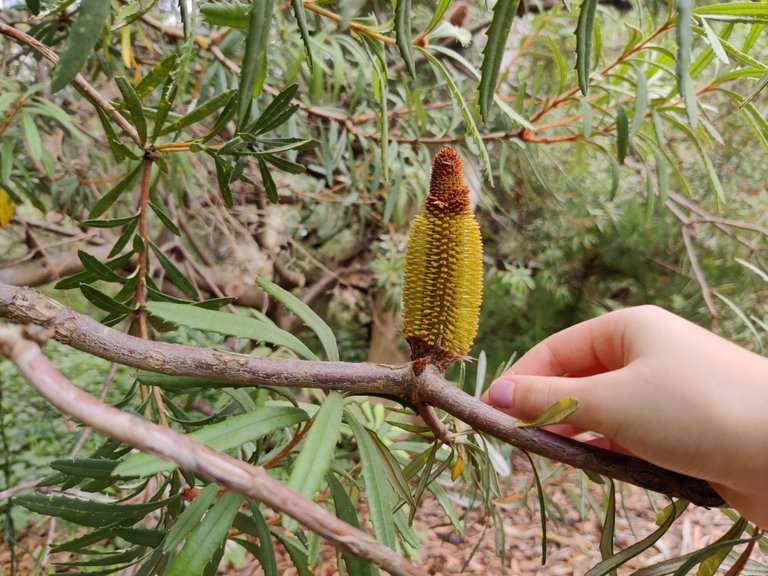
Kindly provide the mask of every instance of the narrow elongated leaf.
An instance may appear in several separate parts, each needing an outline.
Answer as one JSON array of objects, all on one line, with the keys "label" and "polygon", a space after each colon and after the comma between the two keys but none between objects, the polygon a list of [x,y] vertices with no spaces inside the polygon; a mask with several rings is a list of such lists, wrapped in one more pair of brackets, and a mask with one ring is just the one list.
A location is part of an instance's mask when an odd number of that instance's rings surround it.
[{"label": "narrow elongated leaf", "polygon": [[627,153],[628,147],[629,132],[628,127],[628,120],[625,109],[621,103],[617,103],[616,110],[616,131],[617,143],[616,147],[617,151],[617,159],[619,164],[623,164]]},{"label": "narrow elongated leaf", "polygon": [[665,534],[688,505],[688,502],[678,500],[672,505],[672,509],[665,515],[663,521],[658,529],[646,537],[632,545],[624,549],[610,558],[602,561],[587,572],[586,576],[603,576],[609,573],[649,548]]},{"label": "narrow elongated leaf", "polygon": [[313,66],[313,61],[309,35],[303,1],[301,0],[291,0],[291,3],[297,22],[304,46],[308,65],[311,73]]},{"label": "narrow elongated leaf", "polygon": [[159,135],[164,135],[184,128],[200,121],[209,116],[227,104],[235,93],[235,90],[227,90],[206,101],[182,117],[170,123],[161,130]]},{"label": "narrow elongated leaf", "polygon": [[174,69],[178,59],[178,53],[174,52],[154,66],[150,72],[143,78],[135,88],[138,98],[142,99],[148,95],[158,86],[166,80]]},{"label": "narrow elongated leaf", "polygon": [[412,39],[410,15],[411,15],[411,0],[396,0],[395,11],[395,30],[397,46],[408,73],[413,78],[415,78],[415,68],[412,51]]},{"label": "narrow elongated leaf", "polygon": [[160,100],[158,104],[151,137],[153,143],[161,133],[166,120],[176,97],[177,91],[177,85],[173,76],[169,76],[163,85]]},{"label": "narrow elongated leaf", "polygon": [[177,225],[171,220],[170,216],[166,213],[162,207],[155,203],[150,200],[149,204],[152,210],[158,218],[169,231],[173,234],[177,236],[181,236],[181,232]]},{"label": "narrow elongated leaf", "polygon": [[139,164],[121,180],[106,194],[102,198],[98,200],[89,213],[89,219],[96,219],[109,209],[120,196],[132,186],[141,169],[141,164]]},{"label": "narrow elongated leaf", "polygon": [[35,123],[34,116],[26,111],[22,111],[21,116],[22,124],[24,131],[24,138],[29,149],[30,155],[34,160],[40,161],[43,156],[43,146],[39,131]]},{"label": "narrow elongated leaf", "polygon": [[641,127],[645,119],[647,108],[648,95],[647,80],[644,72],[639,69],[635,69],[636,85],[636,91],[631,124],[629,133],[630,137],[634,137]]},{"label": "narrow elongated leaf", "polygon": [[169,280],[187,296],[194,299],[199,297],[197,290],[192,283],[178,268],[153,242],[150,242],[150,246],[154,254],[167,276]]},{"label": "narrow elongated leaf", "polygon": [[133,153],[118,137],[112,125],[110,120],[106,114],[102,109],[97,107],[96,109],[109,144],[114,157],[117,162],[121,162],[127,157],[138,160],[139,156]]},{"label": "narrow elongated leaf", "polygon": [[742,108],[751,102],[768,84],[768,67],[762,77],[759,79],[753,88],[747,95],[739,105],[740,108]]},{"label": "narrow elongated leaf", "polygon": [[[302,410],[288,406],[265,406],[244,414],[230,417],[221,422],[203,427],[187,436],[219,451],[227,451],[270,434],[279,429],[291,426],[307,419],[307,414]],[[131,456],[117,466],[114,475],[123,475],[144,477],[158,473],[177,469],[177,465],[147,453],[139,453]]]},{"label": "narrow elongated leaf", "polygon": [[201,519],[208,508],[214,501],[219,489],[218,485],[212,483],[208,485],[200,491],[194,499],[178,517],[165,539],[163,545],[163,550],[167,552],[175,551],[178,545],[186,538],[188,534],[198,526]]},{"label": "narrow elongated leaf", "polygon": [[690,74],[691,56],[693,36],[692,27],[692,16],[693,0],[676,0],[678,9],[677,36],[678,47],[676,57],[676,69],[679,91],[683,99],[689,122],[692,128],[696,126],[697,118],[697,104],[695,90]]},{"label": "narrow elongated leaf", "polygon": [[[356,528],[360,528],[357,512],[355,508],[341,484],[334,474],[330,473],[326,475],[326,480],[331,490],[337,517]],[[342,557],[348,572],[352,576],[373,576],[372,568],[370,563],[349,554],[342,552]]]},{"label": "narrow elongated leaf", "polygon": [[208,310],[195,306],[165,302],[149,302],[147,306],[150,313],[173,323],[201,330],[264,342],[288,348],[306,359],[317,359],[316,355],[292,334],[279,329],[275,325],[263,320],[218,311]]},{"label": "narrow elongated leaf", "polygon": [[223,26],[238,29],[246,29],[249,23],[248,17],[251,9],[251,4],[221,2],[208,2],[200,5],[200,12],[206,22],[213,26]]},{"label": "narrow elongated leaf", "polygon": [[136,522],[150,512],[164,507],[176,501],[179,496],[173,496],[165,500],[160,500],[146,503],[129,505],[105,502],[99,502],[55,495],[31,494],[14,498],[14,502],[28,509],[43,515],[58,517],[82,526],[99,527],[115,524],[129,525]]},{"label": "narrow elongated leaf", "polygon": [[482,159],[486,175],[489,179],[492,178],[492,170],[490,158],[471,112],[451,75],[445,67],[433,55],[423,48],[418,49],[430,63],[444,78],[448,85],[454,100],[461,112],[476,153],[478,153]]},{"label": "narrow elongated leaf", "polygon": [[78,250],[78,257],[86,270],[92,273],[98,279],[108,282],[112,282],[123,283],[126,279],[94,256],[81,250]]},{"label": "narrow elongated leaf", "polygon": [[563,398],[554,403],[542,414],[537,418],[531,422],[515,421],[515,427],[526,428],[531,428],[552,425],[560,422],[576,411],[578,407],[578,401],[574,398]]},{"label": "narrow elongated leaf", "polygon": [[347,421],[351,428],[357,442],[365,484],[365,493],[375,534],[378,540],[394,550],[396,545],[393,510],[395,497],[391,487],[386,479],[383,464],[364,427],[352,413],[347,411]]},{"label": "narrow elongated leaf", "polygon": [[247,122],[251,104],[253,97],[259,95],[254,93],[255,88],[260,93],[260,86],[257,86],[258,79],[263,76],[266,65],[268,40],[274,4],[274,0],[252,0],[249,17],[244,57],[242,62],[239,89],[237,125],[242,128]]},{"label": "narrow elongated leaf", "polygon": [[483,53],[483,59],[481,67],[481,75],[478,93],[478,100],[481,117],[487,123],[491,104],[496,91],[496,86],[510,29],[518,7],[518,0],[495,2],[492,20],[487,32],[487,41]]},{"label": "narrow elongated leaf", "polygon": [[137,218],[137,215],[127,217],[110,219],[90,219],[82,221],[81,225],[94,228],[113,228],[122,226],[128,224]]},{"label": "narrow elongated leaf", "polygon": [[124,314],[132,313],[132,309],[125,305],[117,301],[111,297],[97,289],[87,284],[81,284],[79,287],[83,295],[94,305],[101,309],[111,313]]},{"label": "narrow elongated leaf", "polygon": [[231,208],[233,205],[233,198],[230,183],[232,172],[232,168],[229,162],[228,162],[218,154],[213,154],[212,156],[214,160],[219,188],[226,207]]},{"label": "narrow elongated leaf", "polygon": [[279,195],[277,187],[266,163],[262,157],[257,157],[261,178],[268,200],[273,203],[279,203]]},{"label": "narrow elongated leaf", "polygon": [[[312,501],[332,463],[334,450],[339,437],[342,417],[343,399],[340,393],[335,391],[330,393],[315,416],[311,427],[303,443],[302,449],[293,465],[287,486],[300,494],[305,498]],[[298,523],[293,519],[286,517],[283,524],[289,531],[293,531],[298,527]]]},{"label": "narrow elongated leaf", "polygon": [[692,12],[699,15],[716,15],[746,17],[768,17],[768,5],[763,2],[726,2],[726,3],[706,5],[695,8]]},{"label": "narrow elongated leaf", "polygon": [[100,31],[110,13],[112,3],[102,0],[82,0],[75,19],[71,27],[59,60],[54,68],[51,83],[51,89],[54,93],[60,90],[73,80],[85,63],[91,50],[101,36]]},{"label": "narrow elongated leaf", "polygon": [[334,361],[339,361],[339,356],[338,349],[335,337],[330,327],[305,303],[288,291],[274,283],[262,278],[257,278],[256,283],[271,297],[278,301],[287,309],[298,317],[309,328],[316,334],[322,345],[329,360]]},{"label": "narrow elongated leaf", "polygon": [[[309,559],[307,549],[296,539],[288,537],[283,531],[273,530],[273,534],[277,540],[281,542],[288,553],[297,571],[297,576],[313,576],[309,568]],[[354,576],[352,573],[350,576]]]},{"label": "narrow elongated leaf", "polygon": [[260,551],[259,558],[266,576],[277,576],[278,572],[276,557],[270,531],[265,519],[258,506],[253,501],[249,501],[249,505],[252,516],[255,523],[256,532],[259,539]]},{"label": "narrow elongated leaf", "polygon": [[[697,576],[715,576],[716,572],[730,552],[731,548],[725,547],[712,554],[702,562],[698,570]],[[739,538],[748,525],[747,521],[743,518],[739,518],[717,542],[732,540]]]},{"label": "narrow elongated leaf", "polygon": [[167,571],[165,572],[166,576],[183,576],[204,575],[203,570],[226,539],[229,530],[243,500],[243,496],[233,492],[226,492],[209,510],[200,524],[189,536],[180,553],[173,558]]},{"label": "narrow elongated leaf", "polygon": [[614,537],[615,527],[616,497],[615,484],[613,480],[609,480],[609,488],[608,501],[605,510],[605,519],[603,523],[601,534],[600,545],[601,556],[604,561],[613,555]]},{"label": "narrow elongated leaf", "polygon": [[254,122],[249,125],[244,131],[251,134],[258,134],[270,131],[286,121],[299,108],[291,103],[297,92],[298,88],[298,84],[292,84],[286,88],[275,97]]},{"label": "narrow elongated leaf", "polygon": [[142,143],[146,142],[147,132],[147,127],[146,120],[143,113],[141,102],[133,87],[125,76],[117,76],[115,81],[122,95],[127,110],[128,110],[132,123],[136,130]]},{"label": "narrow elongated leaf", "polygon": [[597,0],[584,0],[580,8],[576,31],[576,67],[580,89],[583,95],[587,96],[589,85],[589,78],[591,71],[591,58],[593,47],[593,41],[594,27],[597,4]]},{"label": "narrow elongated leaf", "polygon": [[79,459],[58,459],[51,462],[49,466],[53,469],[73,477],[82,478],[107,479],[112,478],[112,472],[117,464],[115,460],[87,458],[81,458]]}]

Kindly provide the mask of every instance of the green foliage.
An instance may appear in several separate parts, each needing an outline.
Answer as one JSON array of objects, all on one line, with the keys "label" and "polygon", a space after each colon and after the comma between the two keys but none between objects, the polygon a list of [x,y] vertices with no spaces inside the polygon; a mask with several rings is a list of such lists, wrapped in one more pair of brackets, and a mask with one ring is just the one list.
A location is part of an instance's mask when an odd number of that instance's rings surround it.
[{"label": "green foliage", "polygon": [[[639,4],[624,16],[591,0],[518,16],[517,2],[471,3],[469,23],[449,11],[451,2],[291,2],[290,10],[274,2],[61,2],[4,3],[1,16],[60,55],[49,84],[25,42],[3,36],[0,56],[0,186],[16,204],[17,221],[2,231],[3,269],[58,256],[73,236],[94,235],[94,242],[75,253],[77,271],[56,280],[56,298],[135,335],[283,359],[365,360],[373,323],[399,309],[403,247],[408,222],[424,197],[435,147],[449,143],[462,151],[485,241],[486,285],[475,364],[454,368],[459,383],[477,394],[511,357],[560,328],[611,309],[654,301],[759,351],[767,335],[768,270],[765,265],[768,129],[764,108],[768,77],[765,2]],[[302,390],[228,386],[209,380],[120,371],[107,401],[157,421],[162,406],[170,427],[259,466],[303,494],[355,526],[363,499],[377,539],[408,556],[419,546],[411,522],[425,494],[431,493],[456,531],[468,520],[455,509],[455,501],[483,506],[502,553],[504,532],[495,507],[512,449],[445,422],[462,439],[456,451],[441,446],[407,411],[332,392],[328,397]],[[76,537],[62,537],[54,552],[71,552],[77,560],[61,566],[110,573],[136,565],[138,574],[213,574],[232,541],[276,575],[275,542],[285,546],[299,574],[310,574],[317,560],[316,544],[293,519],[276,526],[258,504],[145,454],[132,455],[120,442],[92,436],[78,454],[70,454],[77,435],[1,364],[3,479],[8,485],[47,474],[43,485],[61,487],[63,495],[24,494],[1,505],[9,534],[36,513],[58,517]],[[658,530],[621,551],[614,551],[615,491],[606,485],[606,502],[591,505],[604,519],[600,562],[589,574],[609,574],[657,542],[686,507],[679,501],[660,519]],[[690,556],[648,569],[714,572],[747,528],[738,519],[721,540]],[[47,351],[67,377],[96,394],[107,367],[54,344]],[[557,505],[547,494],[548,463],[535,459],[532,479],[542,520],[542,550],[546,550],[546,521],[559,518]],[[345,553],[342,559],[349,574],[373,574],[372,567]],[[558,421],[576,406],[566,401],[536,425]],[[91,94],[69,84],[79,71],[95,89]],[[73,232],[63,240],[50,230],[58,223]],[[570,495],[582,507],[591,494]],[[123,503],[141,493],[147,504]],[[74,487],[93,498],[66,495]]]}]

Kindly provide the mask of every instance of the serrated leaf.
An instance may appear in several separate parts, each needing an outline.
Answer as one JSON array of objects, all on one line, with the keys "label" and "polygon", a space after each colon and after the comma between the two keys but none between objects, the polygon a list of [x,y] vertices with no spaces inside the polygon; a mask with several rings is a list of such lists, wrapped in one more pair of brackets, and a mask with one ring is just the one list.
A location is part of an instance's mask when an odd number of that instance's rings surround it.
[{"label": "serrated leaf", "polygon": [[83,295],[94,305],[101,309],[111,313],[124,314],[132,313],[132,309],[125,305],[117,301],[111,297],[97,289],[87,284],[81,284],[79,287]]},{"label": "serrated leaf", "polygon": [[[291,426],[307,419],[307,414],[302,410],[289,406],[264,406],[253,411],[230,417],[223,421],[200,428],[187,436],[219,451],[227,451],[270,434],[279,429]],[[118,465],[113,474],[120,476],[135,476],[144,477],[178,468],[176,464],[147,453],[139,453],[129,457]]]},{"label": "serrated leaf", "polygon": [[392,489],[386,479],[382,462],[364,427],[352,413],[347,410],[347,421],[356,439],[360,458],[365,486],[365,496],[368,502],[370,517],[373,524],[376,537],[380,542],[394,550],[396,545],[393,510],[395,499]]},{"label": "serrated leaf", "polygon": [[239,128],[245,126],[248,118],[252,100],[262,89],[258,84],[259,78],[263,78],[266,67],[268,40],[274,5],[274,0],[252,0],[250,11],[238,92],[238,105],[237,124]]},{"label": "serrated leaf", "polygon": [[204,102],[182,117],[168,124],[159,132],[159,136],[165,135],[182,129],[198,122],[209,116],[229,102],[235,93],[235,90],[226,90]]},{"label": "serrated leaf", "polygon": [[396,0],[395,11],[395,25],[396,43],[408,73],[413,78],[415,78],[415,68],[412,51],[412,40],[410,16],[411,16],[411,0]]},{"label": "serrated leaf", "polygon": [[106,194],[102,198],[98,200],[89,213],[89,218],[93,219],[97,218],[107,211],[122,194],[132,186],[141,169],[141,164],[139,164],[121,180]]},{"label": "serrated leaf", "polygon": [[115,524],[128,525],[135,523],[150,512],[172,504],[178,499],[177,495],[164,500],[154,501],[143,504],[133,504],[129,505],[106,502],[99,502],[55,495],[32,494],[15,497],[14,502],[30,510],[44,515],[58,517],[82,526],[99,527]]},{"label": "serrated leaf", "polygon": [[684,102],[687,116],[691,127],[695,127],[697,119],[697,104],[695,90],[690,74],[691,56],[693,38],[692,25],[692,16],[693,0],[676,0],[678,12],[679,12],[676,30],[677,36],[676,72],[678,79],[678,88]]},{"label": "serrated leaf", "polygon": [[150,302],[146,305],[150,313],[170,322],[200,330],[218,333],[282,346],[295,352],[306,359],[318,359],[315,354],[293,335],[278,328],[273,324],[263,320],[218,311],[208,310],[185,304],[179,304],[164,302]]},{"label": "serrated leaf", "polygon": [[578,407],[578,401],[574,398],[563,398],[552,404],[544,413],[534,420],[530,422],[519,421],[515,422],[515,427],[522,428],[532,428],[552,425],[560,422],[576,411]]},{"label": "serrated leaf", "polygon": [[[326,480],[330,488],[337,517],[356,528],[360,528],[357,512],[349,497],[336,477],[331,473],[326,475]],[[349,554],[342,552],[342,557],[348,572],[350,576],[373,576],[373,572],[370,563]]]},{"label": "serrated leaf", "polygon": [[101,36],[100,32],[110,13],[112,3],[102,0],[82,0],[59,59],[53,70],[51,84],[51,89],[54,93],[60,90],[73,80],[85,63],[89,54]]},{"label": "serrated leaf", "polygon": [[313,66],[313,62],[309,35],[303,1],[301,0],[291,0],[291,3],[304,46],[308,65],[311,73]]},{"label": "serrated leaf", "polygon": [[257,278],[255,283],[271,297],[281,303],[284,307],[295,315],[311,330],[316,334],[322,345],[329,361],[339,361],[338,349],[334,333],[328,325],[305,303],[288,291],[274,283],[262,278]]},{"label": "serrated leaf", "polygon": [[[305,499],[312,501],[333,461],[334,451],[339,437],[342,417],[343,403],[343,398],[339,392],[333,391],[328,396],[314,417],[311,427],[304,440],[301,450],[292,467],[287,486],[302,495]],[[295,531],[298,526],[298,521],[285,516],[283,524],[288,531]]]},{"label": "serrated leaf", "polygon": [[483,53],[483,58],[481,68],[481,76],[478,91],[478,102],[482,119],[487,122],[489,116],[490,106],[496,91],[496,86],[512,21],[517,11],[519,1],[517,0],[495,2],[492,20],[487,32],[487,41]]},{"label": "serrated leaf", "polygon": [[141,102],[134,89],[126,77],[122,76],[118,76],[114,79],[123,98],[125,106],[128,111],[133,125],[136,129],[142,144],[146,141],[147,133],[147,129],[146,120],[143,113]]},{"label": "serrated leaf", "polygon": [[197,290],[192,283],[178,268],[154,243],[150,241],[150,246],[155,256],[171,282],[188,297],[195,299],[199,297]]},{"label": "serrated leaf", "polygon": [[266,163],[262,157],[257,157],[261,178],[268,200],[273,203],[279,203],[279,195],[277,187]]},{"label": "serrated leaf", "polygon": [[157,109],[154,119],[153,129],[150,141],[154,142],[161,133],[168,115],[175,100],[177,92],[177,85],[173,76],[169,76],[163,85],[160,101],[158,102]]},{"label": "serrated leaf", "polygon": [[157,63],[152,69],[139,83],[134,89],[139,99],[143,98],[150,94],[154,89],[166,80],[174,69],[178,59],[178,53],[174,52],[169,56]]},{"label": "serrated leaf", "polygon": [[576,67],[579,85],[581,92],[585,97],[588,93],[589,83],[589,78],[591,71],[591,59],[593,47],[593,39],[597,0],[584,0],[580,8],[576,31]]},{"label": "serrated leaf", "polygon": [[232,492],[226,492],[208,511],[200,525],[190,534],[180,553],[173,558],[166,572],[166,576],[185,576],[204,575],[204,569],[222,544],[226,541],[228,532],[244,498],[239,494]]}]

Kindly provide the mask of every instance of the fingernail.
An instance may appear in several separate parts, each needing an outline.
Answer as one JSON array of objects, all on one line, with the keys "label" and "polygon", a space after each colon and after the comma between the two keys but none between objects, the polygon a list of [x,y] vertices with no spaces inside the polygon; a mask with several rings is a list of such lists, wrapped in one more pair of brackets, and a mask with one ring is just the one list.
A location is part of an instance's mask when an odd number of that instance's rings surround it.
[{"label": "fingernail", "polygon": [[506,379],[498,379],[493,381],[490,387],[490,398],[493,406],[500,409],[508,409],[512,407],[512,395],[514,387],[514,382]]}]

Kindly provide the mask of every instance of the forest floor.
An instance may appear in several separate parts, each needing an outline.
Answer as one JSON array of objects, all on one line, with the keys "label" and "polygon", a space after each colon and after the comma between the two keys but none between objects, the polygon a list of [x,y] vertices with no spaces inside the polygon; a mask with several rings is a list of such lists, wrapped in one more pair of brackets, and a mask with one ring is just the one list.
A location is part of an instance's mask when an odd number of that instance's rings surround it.
[{"label": "forest floor", "polygon": [[[546,576],[582,576],[600,560],[601,522],[595,510],[587,504],[584,511],[567,492],[576,492],[576,473],[565,470],[546,486],[545,490],[560,509],[559,519],[547,522],[547,564],[542,565],[542,533],[536,495],[529,492],[527,506],[514,494],[502,498],[501,513],[504,536],[504,565],[496,552],[494,526],[487,525],[481,508],[468,511],[465,533],[461,535],[448,522],[443,510],[433,498],[425,498],[416,514],[414,528],[423,540],[418,555],[411,560],[432,576],[446,576],[464,574]],[[632,574],[636,570],[697,550],[721,537],[733,523],[721,510],[691,507],[659,541],[618,570],[618,576]],[[656,530],[655,514],[648,492],[625,484],[617,497],[615,550],[623,549]],[[43,521],[29,526],[21,535],[22,547],[17,548],[19,566],[16,575],[67,573],[64,566],[52,567],[42,572],[33,569],[48,536],[48,521]],[[217,574],[229,576],[262,576],[258,561],[227,554]],[[335,550],[325,542],[320,545],[319,560],[312,571],[317,576],[334,576],[339,574]],[[744,574],[768,574],[768,557],[756,545]],[[297,572],[286,552],[276,543],[278,573],[282,576],[296,576]],[[0,544],[0,576],[10,574],[8,553]],[[597,503],[603,501],[602,486],[586,483],[587,488]],[[659,510],[668,503],[664,497],[653,494],[653,503]],[[50,558],[54,562],[74,559],[59,556]],[[727,570],[723,568],[716,574],[725,574]],[[732,558],[725,565],[733,564]]]}]

